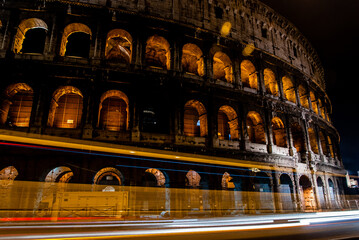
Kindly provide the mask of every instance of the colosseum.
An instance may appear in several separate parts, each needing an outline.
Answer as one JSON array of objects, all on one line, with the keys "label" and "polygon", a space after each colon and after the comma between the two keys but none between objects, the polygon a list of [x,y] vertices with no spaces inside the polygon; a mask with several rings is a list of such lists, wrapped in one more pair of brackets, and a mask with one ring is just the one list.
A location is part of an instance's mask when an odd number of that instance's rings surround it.
[{"label": "colosseum", "polygon": [[[257,0],[56,0],[3,0],[0,9],[0,68],[2,75],[0,85],[0,128],[1,143],[0,179],[39,182],[56,182],[97,185],[142,186],[163,189],[183,189],[202,190],[189,201],[198,211],[216,208],[208,191],[224,192],[222,199],[227,198],[227,207],[242,213],[298,211],[316,211],[345,208],[345,171],[340,155],[339,146],[340,136],[330,120],[331,104],[325,90],[324,72],[317,54],[309,42],[293,24],[270,8]],[[166,211],[176,197],[165,192]]]}]

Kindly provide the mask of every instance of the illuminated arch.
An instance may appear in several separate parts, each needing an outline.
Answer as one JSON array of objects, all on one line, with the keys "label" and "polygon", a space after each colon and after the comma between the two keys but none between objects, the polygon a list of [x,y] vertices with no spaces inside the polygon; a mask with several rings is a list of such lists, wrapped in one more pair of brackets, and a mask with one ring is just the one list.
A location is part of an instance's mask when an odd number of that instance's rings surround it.
[{"label": "illuminated arch", "polygon": [[164,187],[165,186],[167,182],[166,183],[166,178],[164,174],[159,170],[154,168],[150,168],[145,171],[146,173],[150,173],[156,178],[157,182],[157,186],[162,187]]},{"label": "illuminated arch", "polygon": [[308,128],[308,131],[310,143],[311,149],[314,153],[319,154],[319,151],[317,138],[316,133],[313,128]]},{"label": "illuminated arch", "polygon": [[327,140],[325,137],[325,136],[321,130],[319,133],[319,136],[322,149],[322,151],[324,155],[328,155]]},{"label": "illuminated arch", "polygon": [[270,69],[266,68],[263,73],[264,75],[264,81],[265,85],[266,93],[270,94],[274,96],[279,96],[278,89],[278,84],[276,80],[276,78],[274,72]]},{"label": "illuminated arch", "polygon": [[304,134],[302,127],[296,122],[295,122],[291,124],[291,130],[294,147],[296,148],[297,152],[302,152],[306,151],[305,145],[305,141]]},{"label": "illuminated arch", "polygon": [[170,45],[166,39],[160,36],[156,35],[149,37],[146,43],[145,58],[146,63],[151,66],[158,67],[169,70],[170,68],[170,62],[171,58],[170,49]]},{"label": "illuminated arch", "polygon": [[114,60],[118,60],[125,63],[131,63],[132,57],[132,36],[126,31],[122,29],[112,29],[107,35],[105,51],[105,58],[108,59]]},{"label": "illuminated arch", "polygon": [[[21,52],[25,38],[27,32],[34,29],[41,29],[45,31],[45,34],[48,30],[48,27],[46,23],[42,20],[37,18],[30,18],[22,21],[18,27],[18,29],[14,39],[14,44],[13,49],[14,53],[21,53]],[[40,44],[44,45],[45,43],[45,39],[44,37],[43,42],[39,43]]]},{"label": "illuminated arch", "polygon": [[53,182],[68,183],[71,179],[73,177],[73,173],[71,169],[65,166],[61,166],[53,169],[48,173],[45,179],[45,182]]},{"label": "illuminated arch", "polygon": [[103,168],[96,173],[93,180],[94,184],[101,184],[101,180],[104,178],[106,178],[109,176],[113,178],[114,177],[118,181],[118,185],[123,185],[123,176],[119,170],[115,168],[111,167],[105,167],[107,168]]},{"label": "illuminated arch", "polygon": [[186,186],[189,187],[195,188],[200,187],[201,177],[197,172],[193,170],[189,170],[187,174],[186,175]]},{"label": "illuminated arch", "polygon": [[318,105],[320,110],[320,114],[323,119],[325,119],[325,108],[322,103],[321,99],[318,99]]},{"label": "illuminated arch", "polygon": [[319,113],[318,110],[318,103],[315,95],[313,91],[310,91],[310,95],[311,103],[313,111],[317,114]]},{"label": "illuminated arch", "polygon": [[18,176],[18,172],[17,169],[13,166],[9,166],[5,168],[3,168],[0,172],[0,180],[16,180],[14,179]]},{"label": "illuminated arch", "polygon": [[102,94],[100,101],[98,117],[98,127],[103,128],[114,131],[129,130],[129,119],[130,121],[129,112],[129,102],[128,98],[126,94],[118,90],[110,90]]},{"label": "illuminated arch", "polygon": [[296,98],[295,89],[291,79],[289,77],[285,76],[282,78],[283,88],[283,92],[286,99],[291,102],[296,103]]},{"label": "illuminated arch", "polygon": [[239,132],[238,127],[239,129],[238,122],[238,117],[236,112],[232,107],[226,105],[222,106],[221,106],[218,112],[218,138],[221,139],[228,139],[232,140],[239,139]]},{"label": "illuminated arch", "polygon": [[75,33],[84,33],[89,35],[89,36],[91,40],[92,34],[91,29],[87,26],[81,23],[73,23],[68,25],[67,25],[64,30],[61,41],[60,50],[60,56],[65,56],[66,54],[66,49],[68,42],[68,40],[69,36]]},{"label": "illuminated arch", "polygon": [[218,79],[232,83],[233,81],[233,70],[232,63],[229,57],[225,53],[221,52],[216,52],[214,56],[213,57],[213,77],[214,79]]},{"label": "illuminated arch", "polygon": [[181,62],[183,71],[189,73],[195,74],[196,75],[203,76],[204,74],[204,63],[203,54],[200,48],[196,45],[191,43],[188,43],[183,46],[182,51],[182,58]]},{"label": "illuminated arch", "polygon": [[207,136],[208,132],[207,123],[207,113],[205,108],[203,104],[200,102],[196,100],[190,100],[185,104],[184,109],[184,135],[189,136],[200,136],[202,137]]},{"label": "illuminated arch", "polygon": [[309,109],[308,95],[307,92],[306,88],[302,85],[300,85],[298,89],[298,90],[300,101],[301,106],[305,107],[305,108]]},{"label": "illuminated arch", "polygon": [[240,67],[241,69],[241,80],[244,87],[252,88],[254,89],[258,89],[258,85],[257,74],[256,70],[253,64],[248,60],[243,60],[241,63]]},{"label": "illuminated arch", "polygon": [[18,83],[10,85],[6,88],[4,92],[4,96],[5,100],[2,102],[0,110],[0,116],[1,124],[5,124],[7,122],[13,126],[22,127],[28,127],[29,125],[32,107],[33,101],[33,90],[30,86],[25,83]]},{"label": "illuminated arch", "polygon": [[48,121],[48,126],[52,127],[65,128],[77,128],[81,122],[83,103],[83,96],[80,90],[75,87],[71,86],[65,86],[57,89],[53,94],[49,112]]},{"label": "illuminated arch", "polygon": [[246,121],[247,129],[249,140],[250,142],[255,143],[265,144],[266,143],[266,139],[264,125],[262,118],[261,118],[260,114],[254,111],[250,111],[247,115]]},{"label": "illuminated arch", "polygon": [[315,199],[313,191],[312,183],[310,179],[305,175],[302,175],[299,180],[300,190],[302,193],[302,200],[303,208],[306,210],[314,210],[316,207]]},{"label": "illuminated arch", "polygon": [[221,185],[223,189],[234,189],[235,187],[234,183],[232,181],[233,179],[228,172],[225,172],[222,177]]},{"label": "illuminated arch", "polygon": [[286,130],[284,125],[282,121],[279,117],[274,117],[272,120],[273,141],[274,144],[280,147],[287,147],[287,139]]},{"label": "illuminated arch", "polygon": [[333,158],[334,158],[335,154],[334,156],[334,151],[332,142],[331,137],[327,136],[328,143],[330,156]]}]

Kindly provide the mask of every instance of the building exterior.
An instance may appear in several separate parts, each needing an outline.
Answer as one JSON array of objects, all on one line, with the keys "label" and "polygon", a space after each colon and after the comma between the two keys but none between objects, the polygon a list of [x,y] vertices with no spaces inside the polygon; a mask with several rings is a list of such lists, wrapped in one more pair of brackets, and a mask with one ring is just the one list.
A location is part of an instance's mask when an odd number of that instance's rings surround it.
[{"label": "building exterior", "polygon": [[[295,211],[336,209],[345,207],[344,192],[345,173],[339,150],[339,136],[330,119],[331,103],[325,91],[324,73],[317,54],[306,38],[287,20],[265,5],[255,0],[200,0],[73,0],[11,1],[5,0],[0,5],[0,67],[2,74],[0,85],[1,94],[0,107],[1,138],[0,179],[51,182],[65,182],[112,185],[223,190],[237,196],[235,192],[254,192],[271,194],[271,206],[253,207],[255,200],[242,197],[233,197],[244,206],[244,211],[267,208],[271,211]],[[272,193],[288,193],[284,199]]]}]

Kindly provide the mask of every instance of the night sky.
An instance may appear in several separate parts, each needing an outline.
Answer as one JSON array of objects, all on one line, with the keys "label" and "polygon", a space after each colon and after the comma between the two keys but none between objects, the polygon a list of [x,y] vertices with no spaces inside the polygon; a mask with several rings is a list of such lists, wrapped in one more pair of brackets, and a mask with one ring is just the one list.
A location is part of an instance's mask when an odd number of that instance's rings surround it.
[{"label": "night sky", "polygon": [[359,35],[359,0],[345,0],[345,1],[333,0],[260,0],[266,4],[286,18],[298,28],[311,43],[317,52],[324,68],[326,84],[326,90],[331,101],[333,109],[331,117],[334,125],[339,132],[341,139],[341,154],[345,168],[352,174],[356,175],[359,170],[359,128]]}]

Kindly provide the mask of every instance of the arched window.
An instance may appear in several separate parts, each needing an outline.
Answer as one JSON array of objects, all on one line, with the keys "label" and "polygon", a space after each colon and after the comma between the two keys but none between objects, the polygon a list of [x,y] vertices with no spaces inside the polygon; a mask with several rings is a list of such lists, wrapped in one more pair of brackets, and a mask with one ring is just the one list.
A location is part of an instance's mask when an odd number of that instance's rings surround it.
[{"label": "arched window", "polygon": [[53,169],[48,173],[45,179],[45,182],[53,182],[68,183],[71,179],[73,177],[73,173],[71,169],[68,167],[64,166],[60,166]]},{"label": "arched window", "polygon": [[293,188],[293,183],[291,179],[288,175],[288,174],[283,173],[280,177],[280,198],[283,210],[288,210],[293,211],[294,209],[293,196],[292,194],[294,193]]},{"label": "arched window", "polygon": [[233,108],[229,106],[225,105],[225,106],[220,107],[218,114],[218,137],[219,139],[232,140],[239,139],[238,120],[237,114]]},{"label": "arched window", "polygon": [[90,45],[92,34],[91,29],[87,26],[83,24],[79,23],[73,23],[66,26],[63,33],[61,42],[60,51],[60,56],[66,56],[77,57],[88,58],[89,55]]},{"label": "arched window", "polygon": [[322,151],[324,155],[328,155],[328,151],[327,144],[325,136],[321,130],[319,133],[320,141],[322,149]]},{"label": "arched window", "polygon": [[152,174],[156,179],[156,186],[163,187],[166,185],[166,179],[164,174],[159,170],[154,168],[149,168],[151,169],[148,169],[144,172]]},{"label": "arched window", "polygon": [[31,87],[24,83],[16,83],[8,86],[4,93],[5,100],[2,103],[0,111],[1,120],[1,124],[8,124],[12,126],[23,127],[28,127],[29,125],[32,107],[33,101],[33,91]]},{"label": "arched window", "polygon": [[118,90],[109,90],[103,94],[100,100],[99,112],[98,127],[109,130],[113,131],[117,131],[128,130],[129,122],[129,101],[127,96],[122,92]]},{"label": "arched window", "polygon": [[169,70],[170,68],[170,62],[171,58],[170,51],[170,45],[166,39],[160,36],[156,35],[154,35],[149,38],[146,43],[145,58],[146,63],[147,65],[161,68]]},{"label": "arched window", "polygon": [[322,103],[321,99],[318,99],[318,105],[320,109],[320,113],[322,118],[325,119],[325,108]]},{"label": "arched window", "polygon": [[265,68],[263,74],[264,72],[264,81],[265,85],[266,93],[270,94],[274,96],[279,96],[278,91],[278,85],[276,80],[275,75],[271,69]]},{"label": "arched window", "polygon": [[54,92],[50,106],[48,121],[48,126],[52,127],[63,128],[77,128],[81,121],[82,112],[83,104],[83,96],[81,92],[77,88],[70,86],[66,86],[58,89]]},{"label": "arched window", "polygon": [[112,29],[107,35],[105,53],[105,57],[106,59],[115,60],[125,63],[131,63],[132,55],[132,38],[130,34],[126,31],[121,29]]},{"label": "arched window", "polygon": [[188,43],[183,46],[182,53],[182,61],[181,59],[182,67],[183,71],[189,73],[201,76],[205,75],[204,74],[204,65],[203,54],[201,50],[198,46],[194,44]]},{"label": "arched window", "polygon": [[5,168],[0,171],[0,180],[16,180],[14,179],[18,176],[18,172],[17,169],[13,166],[9,166]]},{"label": "arched window", "polygon": [[313,111],[317,114],[318,114],[318,106],[316,97],[313,91],[310,91],[310,95],[312,107]]},{"label": "arched window", "polygon": [[330,137],[328,135],[327,140],[328,138],[328,142],[330,154],[330,155],[333,159],[335,155],[334,156],[334,151],[332,141]]},{"label": "arched window", "polygon": [[186,175],[186,186],[189,187],[195,188],[200,187],[201,176],[195,171],[193,170],[189,170],[187,174]]},{"label": "arched window", "polygon": [[246,124],[247,126],[247,130],[250,142],[255,143],[266,144],[266,140],[265,133],[264,125],[261,117],[259,113],[252,111],[247,114]]},{"label": "arched window", "polygon": [[107,168],[102,168],[101,170],[97,172],[93,180],[94,184],[105,185],[119,185],[119,186],[123,185],[123,177],[121,173],[118,169],[111,167],[105,167]]},{"label": "arched window", "polygon": [[310,143],[311,149],[314,153],[318,154],[319,153],[317,137],[315,132],[313,128],[308,128],[308,131]]},{"label": "arched window", "polygon": [[300,101],[301,106],[305,107],[305,108],[309,109],[308,95],[307,92],[306,88],[302,85],[300,85],[298,89],[298,90]]},{"label": "arched window", "polygon": [[291,124],[291,129],[293,141],[294,147],[296,148],[297,152],[302,152],[306,151],[305,147],[304,134],[302,127],[297,123],[296,122]]},{"label": "arched window", "polygon": [[257,74],[256,70],[253,64],[248,60],[244,60],[241,64],[241,80],[244,87],[246,87],[254,89],[258,89],[258,85]]},{"label": "arched window", "polygon": [[196,100],[190,100],[185,104],[184,109],[184,135],[189,136],[199,136],[203,137],[207,135],[207,115],[206,110],[203,104],[200,102]]},{"label": "arched window", "polygon": [[300,190],[302,193],[302,203],[305,210],[313,210],[316,208],[315,199],[313,191],[313,189],[311,181],[307,176],[303,175],[302,175],[299,180]]},{"label": "arched window", "polygon": [[320,176],[319,178],[318,176],[317,181],[317,191],[319,196],[319,200],[321,208],[324,209],[326,208],[325,195],[325,190],[323,182]]},{"label": "arched window", "polygon": [[284,125],[282,121],[279,117],[276,117],[272,119],[272,123],[273,139],[273,143],[278,146],[281,147],[287,147],[287,140],[286,131]]},{"label": "arched window", "polygon": [[233,179],[228,172],[225,172],[222,177],[222,179],[221,184],[223,189],[234,189],[235,187],[234,182],[232,181]]},{"label": "arched window", "polygon": [[18,54],[21,53],[35,53],[42,54],[44,49],[46,34],[48,30],[48,26],[43,20],[35,18],[31,18],[22,21],[18,27],[17,33],[15,35],[13,51]]},{"label": "arched window", "polygon": [[293,84],[290,78],[286,76],[285,75],[282,79],[283,87],[283,92],[286,99],[291,102],[296,103],[296,98],[295,89]]},{"label": "arched window", "polygon": [[232,63],[230,59],[225,53],[221,52],[216,52],[213,58],[213,77],[214,79],[218,79],[232,83],[233,81],[233,72]]}]

